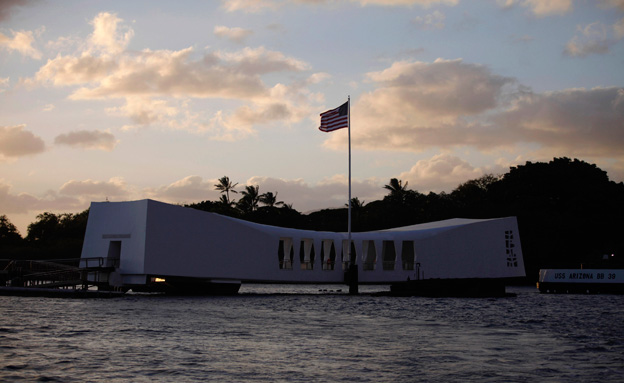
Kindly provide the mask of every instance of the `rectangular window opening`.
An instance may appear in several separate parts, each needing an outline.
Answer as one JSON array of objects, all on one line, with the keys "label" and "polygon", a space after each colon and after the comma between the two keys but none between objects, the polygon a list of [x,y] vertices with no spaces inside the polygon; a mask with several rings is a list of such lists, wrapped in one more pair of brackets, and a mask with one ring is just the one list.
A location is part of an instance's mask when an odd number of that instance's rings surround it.
[{"label": "rectangular window opening", "polygon": [[302,239],[300,243],[300,261],[302,270],[313,270],[314,265],[315,255],[313,239]]},{"label": "rectangular window opening", "polygon": [[382,254],[383,270],[390,271],[395,270],[396,257],[396,253],[394,243],[394,241],[383,241],[382,250]]},{"label": "rectangular window opening", "polygon": [[415,259],[414,242],[412,241],[403,241],[402,246],[401,258],[403,267],[403,270],[414,270]]},{"label": "rectangular window opening", "polygon": [[371,240],[364,240],[363,243],[363,271],[372,271],[375,269],[377,258],[375,242]]},{"label": "rectangular window opening", "polygon": [[334,244],[334,240],[322,240],[321,255],[322,269],[328,271],[334,270],[336,257],[336,253]]},{"label": "rectangular window opening", "polygon": [[293,267],[294,251],[292,238],[280,238],[278,248],[278,261],[279,269],[292,270]]},{"label": "rectangular window opening", "polygon": [[[349,243],[348,245],[349,240],[343,240],[342,243],[341,255],[342,263],[342,267],[343,271],[344,271],[348,270],[350,262],[348,249]],[[353,255],[354,259],[357,259],[357,256],[354,241],[351,241],[351,254]]]}]

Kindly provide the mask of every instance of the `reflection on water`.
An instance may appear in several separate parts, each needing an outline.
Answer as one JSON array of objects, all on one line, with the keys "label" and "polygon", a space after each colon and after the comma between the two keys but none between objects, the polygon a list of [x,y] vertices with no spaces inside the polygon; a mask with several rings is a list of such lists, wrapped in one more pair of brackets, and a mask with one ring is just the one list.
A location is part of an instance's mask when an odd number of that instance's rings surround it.
[{"label": "reflection on water", "polygon": [[0,381],[121,382],[173,381],[180,382],[203,381],[399,382],[498,381],[589,381],[624,382],[624,296],[541,295],[532,287],[509,288],[517,297],[493,299],[382,297],[366,293],[385,289],[374,286],[360,286],[361,296],[349,296],[344,285],[328,286],[243,285],[240,295],[231,297],[174,297],[135,295],[119,299],[74,300],[41,298],[0,297]]}]

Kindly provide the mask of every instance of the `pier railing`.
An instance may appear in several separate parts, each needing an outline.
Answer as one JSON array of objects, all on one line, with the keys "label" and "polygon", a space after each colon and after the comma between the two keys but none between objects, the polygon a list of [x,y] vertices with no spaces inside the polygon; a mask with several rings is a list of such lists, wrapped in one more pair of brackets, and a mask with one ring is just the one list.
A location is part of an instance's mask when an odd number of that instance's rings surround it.
[{"label": "pier railing", "polygon": [[50,260],[8,260],[0,274],[0,286],[27,287],[68,288],[85,288],[90,285],[107,285],[109,273],[119,267],[119,259],[100,257],[93,258]]},{"label": "pier railing", "polygon": [[42,261],[40,260],[13,260],[8,263],[4,269],[3,277],[0,285],[6,286],[27,287],[60,287],[71,286],[81,284],[81,279],[80,272],[77,266],[79,260],[75,259],[51,260]]}]

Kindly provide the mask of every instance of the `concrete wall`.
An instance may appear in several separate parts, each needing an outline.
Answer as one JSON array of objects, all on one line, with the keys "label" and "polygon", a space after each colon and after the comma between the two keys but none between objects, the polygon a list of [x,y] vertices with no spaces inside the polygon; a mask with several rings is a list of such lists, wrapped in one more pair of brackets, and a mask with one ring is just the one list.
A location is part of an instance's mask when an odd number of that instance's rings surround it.
[{"label": "concrete wall", "polygon": [[[113,241],[121,241],[121,259],[119,272],[125,283],[145,283],[145,276],[177,276],[246,281],[310,283],[343,283],[344,277],[342,252],[347,260],[346,249],[347,233],[320,232],[288,229],[256,224],[219,215],[148,200],[131,202],[109,203],[92,203],[82,257],[107,257]],[[386,283],[416,279],[424,274],[424,278],[495,278],[525,276],[516,219],[511,217],[492,220],[472,220],[458,219],[382,231],[352,234],[356,251],[360,283]],[[294,257],[290,269],[280,262],[278,256],[280,238],[287,245],[292,242]],[[321,264],[321,251],[325,239],[326,250],[333,241],[336,254],[335,263],[331,266]],[[406,248],[414,249],[412,266],[419,262],[420,268],[404,269],[402,256],[405,240]],[[394,246],[385,246],[386,251],[394,247],[396,254],[393,258],[386,253],[386,259],[394,259],[394,263],[383,264],[384,241],[393,241]],[[508,263],[510,249],[516,263]],[[312,264],[310,253],[313,247],[315,256]],[[514,238],[511,248],[509,238],[512,233]],[[303,248],[303,264],[300,254]]]}]

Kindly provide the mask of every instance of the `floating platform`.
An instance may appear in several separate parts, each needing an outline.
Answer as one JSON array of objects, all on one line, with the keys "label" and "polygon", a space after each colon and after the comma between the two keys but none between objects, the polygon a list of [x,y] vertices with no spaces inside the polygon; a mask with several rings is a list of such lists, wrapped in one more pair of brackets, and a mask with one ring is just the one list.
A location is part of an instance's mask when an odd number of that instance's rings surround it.
[{"label": "floating platform", "polygon": [[74,289],[47,288],[27,287],[10,287],[0,286],[0,295],[5,296],[39,297],[70,298],[77,298],[81,299],[92,298],[114,298],[123,297],[126,293],[117,291],[92,290]]},{"label": "floating platform", "polygon": [[199,278],[167,277],[166,279],[162,278],[153,278],[154,280],[147,284],[143,285],[135,285],[131,287],[133,292],[162,293],[169,295],[217,295],[221,296],[228,295],[236,295],[240,289],[241,281],[221,280],[207,280]]},{"label": "floating platform", "polygon": [[415,280],[392,284],[389,295],[400,296],[448,297],[504,297],[511,296],[506,293],[506,280],[501,278],[465,278],[461,279],[431,279]]}]

